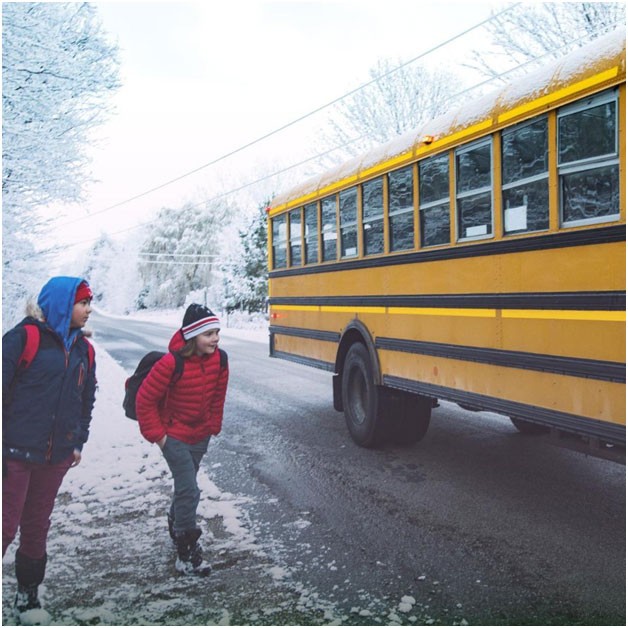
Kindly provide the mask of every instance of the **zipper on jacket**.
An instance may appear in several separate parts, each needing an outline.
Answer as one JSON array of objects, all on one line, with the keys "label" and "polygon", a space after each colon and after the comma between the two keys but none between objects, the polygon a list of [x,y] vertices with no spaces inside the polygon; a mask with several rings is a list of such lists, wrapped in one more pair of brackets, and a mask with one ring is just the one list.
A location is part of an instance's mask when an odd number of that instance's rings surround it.
[{"label": "zipper on jacket", "polygon": [[[50,462],[52,457],[53,444],[57,415],[53,413],[52,422],[52,427],[48,441],[48,446],[45,458],[46,462]],[[69,363],[70,352],[63,346],[62,346],[64,354],[65,366],[65,370],[60,389],[59,396],[57,403],[57,408],[59,408],[60,401],[63,394],[64,385],[66,380]]]}]

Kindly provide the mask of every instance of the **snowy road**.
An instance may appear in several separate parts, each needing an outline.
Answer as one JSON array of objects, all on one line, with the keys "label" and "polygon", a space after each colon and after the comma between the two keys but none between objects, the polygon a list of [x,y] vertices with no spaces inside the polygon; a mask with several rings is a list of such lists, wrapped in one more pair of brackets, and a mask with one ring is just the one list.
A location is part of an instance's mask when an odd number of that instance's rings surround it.
[{"label": "snowy road", "polygon": [[[151,532],[165,564],[151,556],[151,584],[142,590],[152,608],[166,596],[171,602],[162,616],[164,624],[207,623],[212,616],[224,623],[310,625],[340,623],[345,625],[502,624],[625,624],[625,467],[537,443],[516,433],[508,420],[489,414],[471,414],[447,403],[435,410],[428,436],[413,449],[391,448],[374,451],[357,448],[349,438],[341,415],[331,408],[331,375],[269,358],[266,344],[246,341],[224,331],[222,345],[229,352],[231,375],[223,433],[212,441],[206,460],[208,537],[213,534],[216,571],[203,587],[202,599],[214,609],[178,609],[171,598],[187,596],[167,566],[170,557],[163,521],[156,521]],[[96,341],[129,371],[143,352],[162,347],[173,326],[95,318]],[[150,501],[163,517],[167,500],[168,478],[163,476],[164,495]],[[224,505],[232,509],[238,526],[228,526]],[[222,501],[224,510],[211,514],[212,500]],[[162,569],[170,580],[158,584]],[[113,565],[106,576],[116,578]],[[235,534],[239,542],[227,542]]]},{"label": "snowy road", "polygon": [[[255,534],[276,556],[277,564],[289,570],[292,576],[347,612],[358,608],[358,616],[388,623],[388,614],[407,597],[416,600],[410,613],[419,621],[486,623],[623,623],[625,612],[625,467],[537,443],[516,433],[507,418],[469,413],[447,403],[435,411],[432,426],[425,440],[413,449],[363,450],[351,442],[341,416],[331,408],[331,378],[327,373],[268,358],[267,346],[231,338],[226,332],[221,344],[230,354],[231,380],[224,430],[207,459],[213,481],[224,490],[251,496],[249,511]],[[398,613],[400,620],[408,622],[408,614]]]}]

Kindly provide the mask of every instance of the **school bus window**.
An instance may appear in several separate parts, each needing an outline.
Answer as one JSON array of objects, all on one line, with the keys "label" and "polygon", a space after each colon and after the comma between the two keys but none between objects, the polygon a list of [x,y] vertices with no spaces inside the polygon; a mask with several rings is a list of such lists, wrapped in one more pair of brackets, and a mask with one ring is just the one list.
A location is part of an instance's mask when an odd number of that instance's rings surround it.
[{"label": "school bus window", "polygon": [[304,207],[305,244],[305,264],[314,264],[318,262],[318,210],[317,203],[312,203]]},{"label": "school bus window", "polygon": [[291,266],[301,266],[302,260],[301,219],[301,209],[299,208],[290,212],[290,262]]},{"label": "school bus window", "polygon": [[390,251],[399,251],[414,248],[413,184],[414,170],[413,166],[409,166],[402,169],[394,171],[388,174],[389,223]]},{"label": "school bus window", "polygon": [[491,139],[458,149],[455,156],[456,174],[457,217],[458,239],[467,239],[492,235],[493,230],[492,221],[492,154]]},{"label": "school bus window", "polygon": [[602,222],[619,215],[619,171],[617,105],[617,92],[611,91],[561,109],[558,113],[558,158],[561,199],[562,225],[573,225]]},{"label": "school bus window", "polygon": [[426,247],[450,243],[449,162],[449,156],[445,154],[424,160],[419,163],[419,183],[421,246]]},{"label": "school bus window", "polygon": [[353,187],[340,193],[339,197],[341,257],[344,258],[357,256],[357,188]]},{"label": "school bus window", "polygon": [[285,268],[287,264],[287,240],[286,215],[282,215],[274,218],[272,221],[273,229],[273,269]]},{"label": "school bus window", "polygon": [[549,228],[549,190],[548,167],[548,123],[546,116],[503,132],[502,137],[502,197],[504,233],[509,234],[546,230]]},{"label": "school bus window", "polygon": [[380,178],[369,181],[362,185],[363,234],[364,250],[364,255],[369,255],[380,254],[384,252],[384,223],[383,180],[380,176]]},{"label": "school bus window", "polygon": [[321,202],[322,236],[323,240],[322,247],[322,261],[336,260],[337,256],[337,238],[336,215],[336,196],[324,198]]}]

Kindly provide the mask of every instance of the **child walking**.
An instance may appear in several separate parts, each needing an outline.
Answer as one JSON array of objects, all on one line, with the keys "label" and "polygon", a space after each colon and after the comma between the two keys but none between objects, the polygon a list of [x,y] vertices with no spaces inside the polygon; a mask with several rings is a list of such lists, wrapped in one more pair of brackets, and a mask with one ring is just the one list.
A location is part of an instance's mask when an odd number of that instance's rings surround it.
[{"label": "child walking", "polygon": [[[94,351],[82,332],[91,311],[92,292],[87,282],[77,277],[53,277],[41,289],[36,306],[29,305],[26,318],[3,336],[3,482],[3,556],[20,529],[19,545],[15,555],[15,570],[18,588],[15,603],[15,610],[25,624],[29,622],[25,614],[41,608],[37,590],[44,578],[47,559],[46,544],[54,502],[63,479],[68,470],[80,464],[82,447],[88,438],[96,387]],[[29,364],[23,364],[28,352],[27,345],[34,351]],[[38,611],[40,624],[47,614],[43,610]]]},{"label": "child walking", "polygon": [[[208,575],[210,567],[203,559],[201,546],[198,541],[202,533],[195,522],[200,496],[197,480],[197,474],[211,436],[220,434],[229,373],[225,352],[218,349],[220,321],[211,310],[199,304],[192,304],[186,309],[182,326],[173,336],[169,344],[169,352],[155,364],[138,390],[136,402],[137,417],[142,434],[150,442],[158,444],[171,471],[174,483],[174,492],[168,516],[169,531],[177,550],[176,569],[181,572]],[[177,360],[183,359],[183,372],[178,379],[174,378]]]}]

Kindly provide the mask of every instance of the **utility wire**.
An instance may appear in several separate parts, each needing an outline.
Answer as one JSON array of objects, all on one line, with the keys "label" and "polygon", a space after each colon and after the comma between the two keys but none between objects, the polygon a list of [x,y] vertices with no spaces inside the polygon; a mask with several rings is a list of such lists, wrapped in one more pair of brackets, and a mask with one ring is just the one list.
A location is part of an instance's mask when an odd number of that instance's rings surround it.
[{"label": "utility wire", "polygon": [[[192,208],[210,203],[262,182],[271,179],[292,169],[329,154],[345,147],[363,138],[359,137],[333,148],[281,169],[271,174],[247,183],[241,186],[194,204],[186,205],[186,208]],[[143,227],[148,226],[156,222],[156,218],[107,234],[110,235],[119,235]],[[99,237],[91,238],[70,244],[60,248],[65,249],[87,243],[96,241]]]},{"label": "utility wire", "polygon": [[220,256],[213,254],[200,254],[170,253],[164,252],[156,253],[144,252],[140,252],[137,256],[144,257],[160,257],[167,256],[165,257],[176,256],[180,257],[207,258],[215,258]]},{"label": "utility wire", "polygon": [[267,133],[211,161],[185,173],[136,195],[92,213],[63,223],[58,226],[65,226],[106,212],[148,195],[218,163],[243,151],[297,124],[375,83],[387,76],[448,45],[458,39],[494,20],[517,7],[521,2],[516,3],[489,17],[475,25],[425,51],[413,58],[342,95],[287,123],[274,130]]},{"label": "utility wire", "polygon": [[[192,208],[211,203],[252,186],[273,178],[290,170],[330,154],[362,139],[364,135],[328,150],[281,169],[273,173],[249,182],[238,187],[185,207]],[[490,77],[485,80],[455,94],[450,98],[454,102],[463,96],[497,80],[504,78],[510,74],[553,53],[549,52],[542,56],[525,62],[507,70],[498,75]],[[158,220],[155,218],[108,234],[112,236],[118,235],[151,225]],[[69,248],[96,241],[98,237],[72,243],[63,248]],[[65,225],[96,215],[92,213],[90,216],[81,218],[63,224]]]},{"label": "utility wire", "polygon": [[[517,3],[475,26],[420,55],[367,83],[302,117],[281,127],[275,131],[264,136],[210,163],[200,167],[186,174],[191,174],[203,168],[207,167],[279,132],[356,92],[411,63],[425,55],[458,38],[489,21],[516,7],[519,3]],[[346,143],[281,169],[270,174],[189,206],[195,207],[209,203],[270,179],[349,145],[363,138],[361,137],[353,139]],[[454,95],[451,99],[455,100],[483,86],[500,79],[559,51],[570,47],[574,42],[568,44],[527,61],[483,81]],[[154,191],[182,178],[187,175],[182,176],[172,180],[140,195],[90,214],[59,225],[63,226],[86,219],[109,210]],[[118,235],[155,223],[156,218],[109,234],[110,235]],[[98,237],[72,243],[60,249],[66,249],[96,241]],[[167,263],[146,260],[143,263]],[[174,254],[164,253],[162,255],[175,256],[184,254]],[[589,38],[583,37],[574,41],[581,41]]]}]

